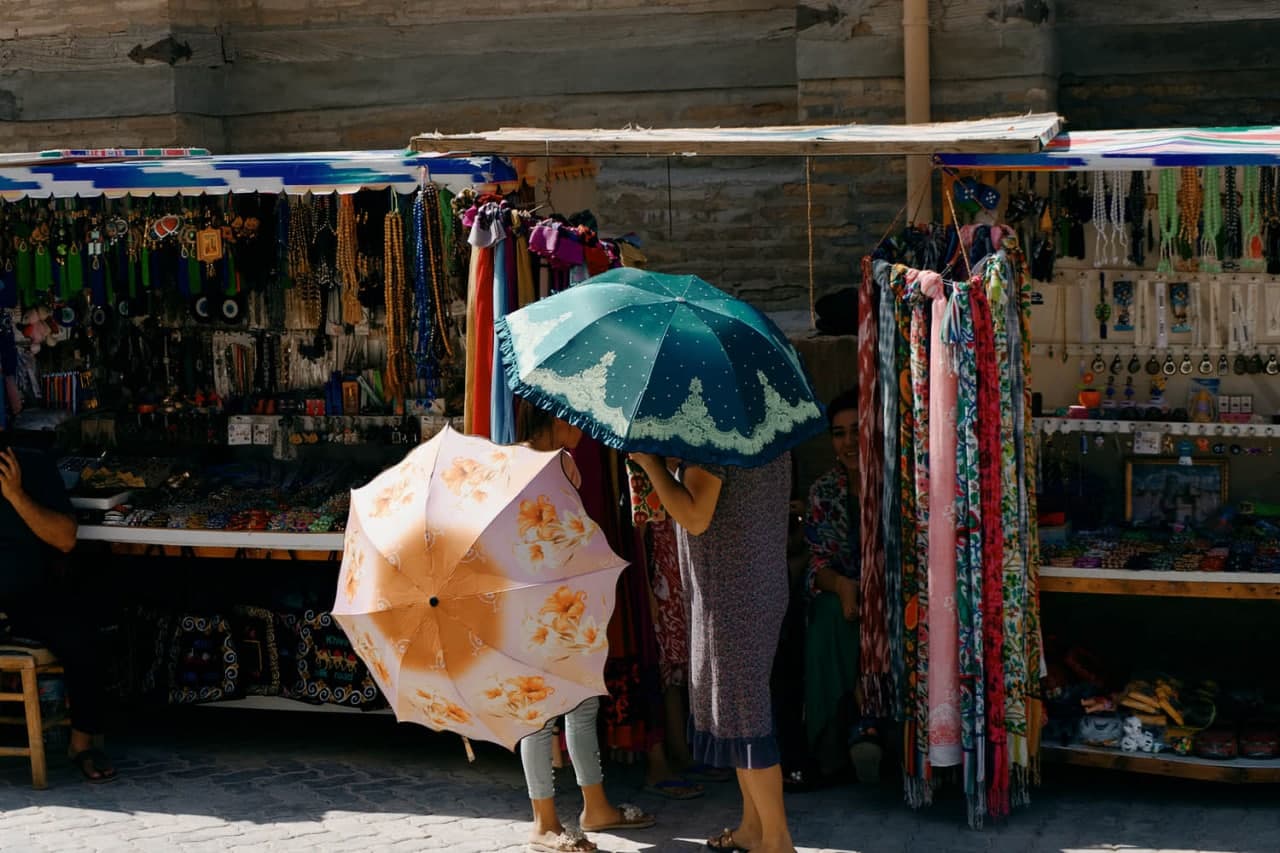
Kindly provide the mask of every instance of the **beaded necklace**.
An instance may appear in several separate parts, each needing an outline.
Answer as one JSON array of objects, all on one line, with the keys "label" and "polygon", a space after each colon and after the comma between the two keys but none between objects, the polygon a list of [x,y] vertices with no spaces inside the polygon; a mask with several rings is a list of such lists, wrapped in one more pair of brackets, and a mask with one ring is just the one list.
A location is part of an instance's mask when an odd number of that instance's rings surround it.
[{"label": "beaded necklace", "polygon": [[1172,169],[1164,169],[1159,172],[1158,205],[1158,222],[1160,235],[1158,273],[1173,273],[1174,242],[1179,230],[1178,185],[1179,175]]},{"label": "beaded necklace", "polygon": [[1218,255],[1218,237],[1222,228],[1223,219],[1218,168],[1208,167],[1204,172],[1202,231],[1200,240],[1201,270],[1208,272],[1222,272],[1222,265]]},{"label": "beaded necklace", "polygon": [[1125,177],[1123,172],[1115,171],[1109,174],[1109,193],[1108,200],[1110,207],[1109,215],[1113,232],[1110,239],[1113,252],[1111,259],[1112,265],[1118,266],[1125,260],[1129,253],[1128,234],[1125,229],[1126,200],[1125,193]]},{"label": "beaded necklace", "polygon": [[1260,171],[1258,166],[1244,167],[1241,209],[1242,239],[1241,268],[1248,271],[1258,271],[1263,268],[1262,237],[1262,228],[1260,204]]},{"label": "beaded necklace", "polygon": [[386,384],[388,398],[403,398],[412,371],[406,348],[408,330],[405,316],[406,310],[406,282],[403,220],[399,212],[397,199],[384,219],[384,287],[386,311],[386,322],[387,369]]},{"label": "beaded necklace", "polygon": [[1130,247],[1129,260],[1138,267],[1144,264],[1144,227],[1146,216],[1146,188],[1145,173],[1136,171],[1131,174],[1128,196],[1126,203],[1126,215],[1130,228]]},{"label": "beaded necklace", "polygon": [[447,259],[450,250],[445,241],[443,222],[444,214],[440,204],[439,189],[434,185],[428,185],[425,190],[426,234],[428,254],[427,261],[432,285],[433,315],[435,326],[433,334],[433,352],[437,359],[453,357],[453,350],[449,338],[446,322],[447,317],[443,290],[446,280]]},{"label": "beaded necklace", "polygon": [[357,250],[356,217],[353,195],[340,195],[338,215],[336,260],[341,284],[341,295],[342,317],[344,324],[355,325],[359,324],[363,318],[362,306],[359,300],[359,278],[357,272]]},{"label": "beaded necklace", "polygon": [[[1196,252],[1199,238],[1199,222],[1202,195],[1197,168],[1185,167],[1181,169],[1181,185],[1177,197],[1180,213],[1179,249],[1183,259],[1192,259]],[[1194,268],[1194,262],[1190,265]]]},{"label": "beaded necklace", "polygon": [[1237,266],[1235,262],[1241,255],[1240,201],[1236,185],[1236,170],[1234,166],[1228,166],[1223,168],[1224,176],[1224,233],[1222,253],[1223,268],[1233,269]]},{"label": "beaded necklace", "polygon": [[433,393],[438,370],[432,358],[432,338],[434,330],[432,319],[432,299],[427,277],[427,248],[425,204],[425,186],[415,196],[412,211],[414,278],[414,290],[413,295],[416,324],[411,334],[414,345],[415,376],[426,383],[429,393]]},{"label": "beaded necklace", "polygon": [[1092,173],[1092,222],[1095,232],[1094,267],[1106,266],[1108,259],[1107,249],[1109,244],[1109,224],[1108,220],[1109,210],[1106,201],[1106,194],[1105,173],[1100,171]]}]

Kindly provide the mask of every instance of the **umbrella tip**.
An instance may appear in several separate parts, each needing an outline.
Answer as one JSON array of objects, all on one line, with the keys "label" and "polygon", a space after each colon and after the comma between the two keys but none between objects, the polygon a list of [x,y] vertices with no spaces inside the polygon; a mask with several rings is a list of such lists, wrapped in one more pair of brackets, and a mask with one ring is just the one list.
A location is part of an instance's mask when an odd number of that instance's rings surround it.
[{"label": "umbrella tip", "polygon": [[438,597],[434,596],[430,597],[428,602],[431,607],[438,607],[439,603]]}]

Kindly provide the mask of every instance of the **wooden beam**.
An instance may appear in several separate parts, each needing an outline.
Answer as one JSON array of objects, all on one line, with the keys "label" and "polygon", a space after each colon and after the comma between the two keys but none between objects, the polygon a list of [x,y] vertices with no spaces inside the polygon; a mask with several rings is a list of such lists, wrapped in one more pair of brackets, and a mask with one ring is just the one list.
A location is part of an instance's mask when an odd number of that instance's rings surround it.
[{"label": "wooden beam", "polygon": [[71,72],[48,72],[19,71],[0,75],[0,120],[20,121],[73,120],[125,116],[165,115],[175,112],[174,69],[166,65],[134,65],[130,62],[131,67],[115,71]]},{"label": "wooden beam", "polygon": [[[1015,32],[983,27],[949,33],[945,39],[931,39],[930,50],[931,76],[936,80],[963,81],[974,79],[1035,76],[1052,71],[1056,66],[1057,42],[1054,31],[1048,28],[1021,28]],[[797,75],[800,80],[901,77],[903,69],[903,40],[900,34],[858,36],[842,41],[800,39],[797,44]],[[971,52],[956,49],[956,44],[979,44],[987,46],[982,62],[974,62]]]},{"label": "wooden beam", "polygon": [[1116,24],[1109,26],[1083,25],[1060,25],[1056,28],[1060,69],[1065,76],[1127,76],[1187,71],[1208,72],[1212,71],[1275,68],[1275,46],[1280,40],[1280,20],[1167,24],[1135,17],[1140,23]]}]

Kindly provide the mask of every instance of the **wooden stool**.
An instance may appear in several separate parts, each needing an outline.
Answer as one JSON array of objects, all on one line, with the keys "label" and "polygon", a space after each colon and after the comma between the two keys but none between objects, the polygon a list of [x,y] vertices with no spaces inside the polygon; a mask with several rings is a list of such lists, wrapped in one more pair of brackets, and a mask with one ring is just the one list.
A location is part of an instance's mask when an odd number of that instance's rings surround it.
[{"label": "wooden stool", "polygon": [[24,756],[30,759],[33,788],[39,790],[47,788],[47,767],[44,743],[44,730],[60,724],[70,725],[67,719],[43,721],[39,699],[38,680],[39,675],[63,674],[62,667],[58,665],[55,657],[46,649],[15,646],[0,646],[0,673],[18,673],[21,678],[21,693],[0,692],[0,703],[21,703],[24,707],[24,716],[0,716],[0,725],[21,725],[25,723],[28,743],[26,747],[14,747],[0,746],[0,756]]}]

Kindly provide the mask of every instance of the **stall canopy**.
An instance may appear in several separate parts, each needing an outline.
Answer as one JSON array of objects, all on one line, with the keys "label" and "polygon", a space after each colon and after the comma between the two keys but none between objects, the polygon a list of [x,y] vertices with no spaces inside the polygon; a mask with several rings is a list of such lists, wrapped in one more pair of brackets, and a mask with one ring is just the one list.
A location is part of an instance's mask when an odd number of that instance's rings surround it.
[{"label": "stall canopy", "polygon": [[202,149],[69,149],[28,154],[0,154],[0,199],[87,197],[223,195],[229,193],[352,193],[362,189],[392,188],[403,193],[413,192],[425,178],[454,190],[517,179],[510,166],[496,157],[444,158],[397,150],[292,154],[212,156]]},{"label": "stall canopy", "polygon": [[1179,128],[1062,133],[1048,143],[1043,150],[1035,153],[986,153],[973,151],[936,154],[936,163],[946,167],[992,170],[1108,170],[1137,171],[1158,168],[1266,165],[1280,165],[1280,126],[1265,127]]},{"label": "stall canopy", "polygon": [[488,154],[515,156],[681,156],[714,155],[752,156],[839,155],[928,155],[943,151],[1037,153],[1061,128],[1061,118],[1053,114],[1033,114],[1015,117],[913,125],[859,125],[665,129],[629,127],[618,130],[570,130],[535,128],[507,128],[488,132],[456,135],[422,134],[411,139],[413,150],[454,156]]}]

